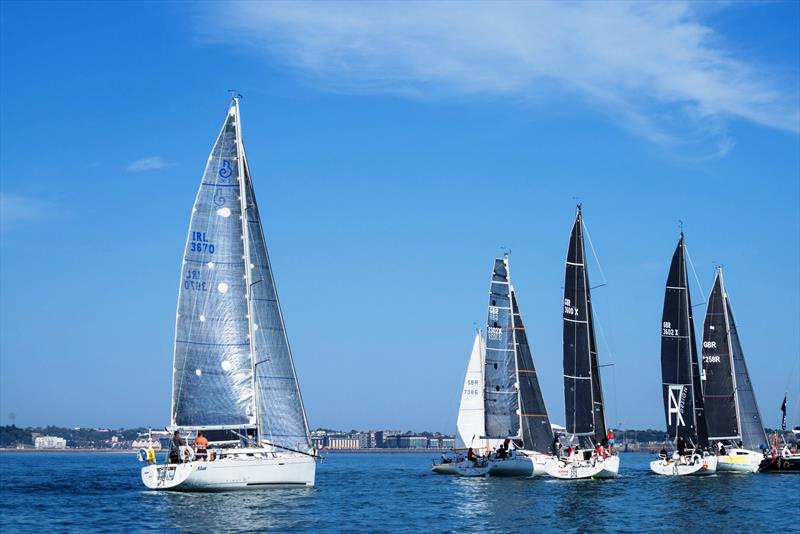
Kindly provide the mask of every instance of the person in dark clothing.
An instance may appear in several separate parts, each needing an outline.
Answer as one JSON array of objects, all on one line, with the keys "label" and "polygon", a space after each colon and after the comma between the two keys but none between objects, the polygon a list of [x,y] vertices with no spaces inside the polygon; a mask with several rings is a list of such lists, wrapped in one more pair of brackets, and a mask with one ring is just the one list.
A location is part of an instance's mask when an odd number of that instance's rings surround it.
[{"label": "person in dark clothing", "polygon": [[169,458],[169,463],[182,463],[181,452],[181,447],[185,445],[184,440],[180,437],[180,433],[176,430],[173,435],[172,440],[170,445]]},{"label": "person in dark clothing", "polygon": [[560,452],[561,448],[561,444],[559,439],[559,435],[560,434],[556,433],[552,444],[552,449],[553,455],[558,456]]},{"label": "person in dark clothing", "polygon": [[668,455],[667,451],[665,447],[662,447],[662,448],[659,453],[659,457],[660,456],[665,459],[668,459]]},{"label": "person in dark clothing", "polygon": [[686,444],[684,438],[680,435],[677,439],[677,448],[679,455],[683,456],[685,454],[686,450]]}]

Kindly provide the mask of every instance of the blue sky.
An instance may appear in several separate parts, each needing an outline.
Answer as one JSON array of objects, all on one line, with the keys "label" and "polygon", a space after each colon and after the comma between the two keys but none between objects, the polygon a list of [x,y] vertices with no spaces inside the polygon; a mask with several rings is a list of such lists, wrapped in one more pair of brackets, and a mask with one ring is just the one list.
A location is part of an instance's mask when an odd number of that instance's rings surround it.
[{"label": "blue sky", "polygon": [[[175,301],[189,213],[210,147],[225,115],[228,88],[241,91],[244,135],[302,391],[312,427],[452,430],[475,323],[485,322],[489,274],[494,257],[510,247],[512,272],[551,418],[563,423],[560,310],[565,249],[578,197],[608,285],[594,292],[595,308],[608,343],[600,342],[601,360],[616,364],[604,369],[609,421],[615,426],[661,428],[659,330],[664,283],[682,219],[703,292],[709,292],[716,262],[722,264],[765,422],[774,425],[783,392],[800,397],[800,34],[798,3],[454,4],[180,4],[4,2],[0,8],[0,422],[86,426],[164,425],[168,422]],[[593,283],[603,278],[593,265]]]}]

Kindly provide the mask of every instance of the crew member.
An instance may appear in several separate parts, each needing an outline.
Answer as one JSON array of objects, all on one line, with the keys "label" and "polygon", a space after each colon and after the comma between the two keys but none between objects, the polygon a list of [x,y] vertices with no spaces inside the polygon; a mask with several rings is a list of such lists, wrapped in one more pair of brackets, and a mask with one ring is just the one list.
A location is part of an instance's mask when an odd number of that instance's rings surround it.
[{"label": "crew member", "polygon": [[197,436],[195,439],[194,444],[196,454],[196,458],[200,461],[205,461],[207,458],[207,454],[208,440],[201,431],[198,431]]},{"label": "crew member", "polygon": [[179,431],[174,431],[170,446],[169,457],[169,463],[182,463],[181,452],[181,447],[186,444],[181,437]]}]

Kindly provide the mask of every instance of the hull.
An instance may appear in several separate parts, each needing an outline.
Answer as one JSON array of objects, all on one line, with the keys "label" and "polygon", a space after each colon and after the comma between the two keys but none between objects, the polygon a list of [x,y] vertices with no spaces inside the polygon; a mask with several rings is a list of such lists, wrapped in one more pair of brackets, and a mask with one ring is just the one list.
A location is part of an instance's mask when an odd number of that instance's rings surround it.
[{"label": "hull", "polygon": [[748,450],[735,448],[728,451],[726,455],[721,455],[717,457],[717,472],[726,472],[753,473],[757,471],[763,458],[763,454]]},{"label": "hull", "polygon": [[610,456],[604,459],[600,459],[593,461],[571,461],[567,459],[559,459],[553,458],[545,464],[545,468],[548,475],[554,478],[561,479],[600,479],[615,478],[618,476],[620,461],[619,456]]},{"label": "hull", "polygon": [[774,463],[770,457],[763,459],[759,467],[759,472],[774,473],[795,473],[800,474],[800,455],[793,455],[789,456],[779,456]]},{"label": "hull", "polygon": [[433,465],[431,471],[434,473],[444,475],[457,475],[458,473],[455,467],[455,462],[449,463],[442,463]]},{"label": "hull", "polygon": [[695,455],[683,462],[670,459],[661,459],[650,462],[650,470],[657,474],[668,476],[706,476],[713,475],[717,469],[717,457],[713,456],[707,456],[703,457]]},{"label": "hull", "polygon": [[511,458],[495,458],[490,461],[491,469],[490,474],[494,477],[520,477],[541,476],[546,474],[545,464],[553,457],[541,454],[516,451]]},{"label": "hull", "polygon": [[474,464],[472,461],[467,460],[465,461],[454,464],[456,473],[457,475],[465,477],[488,477],[491,469],[491,464],[487,462]]},{"label": "hull", "polygon": [[315,482],[315,460],[309,456],[273,454],[269,457],[259,458],[242,454],[241,457],[228,457],[214,461],[206,462],[193,461],[181,464],[155,464],[144,467],[141,472],[142,481],[149,489],[156,490],[185,491],[199,491],[203,492],[260,489],[268,487],[313,486]]}]

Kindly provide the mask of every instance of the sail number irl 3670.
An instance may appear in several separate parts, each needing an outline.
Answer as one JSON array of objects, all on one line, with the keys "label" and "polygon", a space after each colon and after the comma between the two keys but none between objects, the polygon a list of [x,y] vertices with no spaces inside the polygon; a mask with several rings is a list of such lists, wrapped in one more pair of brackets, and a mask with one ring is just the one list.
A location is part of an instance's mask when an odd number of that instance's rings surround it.
[{"label": "sail number irl 3670", "polygon": [[193,252],[207,252],[210,254],[214,254],[215,250],[215,246],[213,243],[209,243],[206,237],[206,232],[192,231],[192,235],[190,251]]}]

